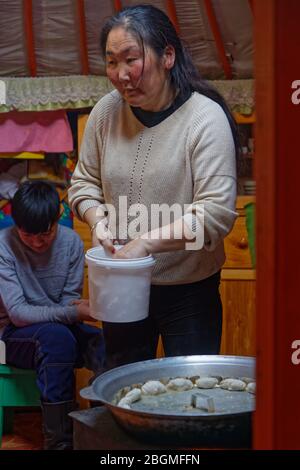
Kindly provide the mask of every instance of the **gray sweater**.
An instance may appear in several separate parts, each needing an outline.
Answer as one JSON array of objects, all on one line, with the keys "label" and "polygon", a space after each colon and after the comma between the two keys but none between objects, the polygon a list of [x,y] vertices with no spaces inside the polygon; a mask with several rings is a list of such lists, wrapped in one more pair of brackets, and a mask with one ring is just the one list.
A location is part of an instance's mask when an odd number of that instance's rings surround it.
[{"label": "gray sweater", "polygon": [[77,234],[70,229],[59,225],[56,238],[47,252],[40,254],[34,252],[24,245],[20,239],[15,228],[11,227],[0,231],[0,338],[5,326],[11,323],[18,327],[23,327],[34,323],[45,322],[58,322],[69,324],[77,322],[77,307],[69,305],[72,300],[80,298],[83,284],[84,251],[82,242]]}]

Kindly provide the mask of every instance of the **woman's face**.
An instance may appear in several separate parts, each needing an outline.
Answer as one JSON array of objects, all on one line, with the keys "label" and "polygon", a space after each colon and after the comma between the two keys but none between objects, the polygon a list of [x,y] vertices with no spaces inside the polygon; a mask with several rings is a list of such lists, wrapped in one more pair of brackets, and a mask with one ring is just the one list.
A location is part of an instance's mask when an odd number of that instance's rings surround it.
[{"label": "woman's face", "polygon": [[173,96],[173,91],[170,86],[168,78],[169,74],[169,70],[173,67],[175,59],[175,54],[174,49],[170,46],[167,47],[163,56],[159,59],[152,49],[146,47],[144,56],[142,47],[137,40],[132,34],[120,26],[111,30],[107,38],[106,51],[106,68],[108,77],[112,83],[126,101],[132,106],[139,107],[146,110],[154,111],[162,109],[168,105]]}]

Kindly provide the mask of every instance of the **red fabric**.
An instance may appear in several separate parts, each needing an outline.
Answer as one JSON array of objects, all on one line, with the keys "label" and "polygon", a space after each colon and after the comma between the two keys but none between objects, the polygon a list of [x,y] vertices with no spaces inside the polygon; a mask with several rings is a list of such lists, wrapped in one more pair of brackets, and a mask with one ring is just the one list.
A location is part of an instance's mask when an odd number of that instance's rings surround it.
[{"label": "red fabric", "polygon": [[73,150],[73,142],[71,129],[65,111],[59,110],[57,111],[27,112],[12,112],[0,114],[0,152],[7,152],[11,153],[28,151],[35,152],[46,152],[50,153],[63,152],[68,152]]}]

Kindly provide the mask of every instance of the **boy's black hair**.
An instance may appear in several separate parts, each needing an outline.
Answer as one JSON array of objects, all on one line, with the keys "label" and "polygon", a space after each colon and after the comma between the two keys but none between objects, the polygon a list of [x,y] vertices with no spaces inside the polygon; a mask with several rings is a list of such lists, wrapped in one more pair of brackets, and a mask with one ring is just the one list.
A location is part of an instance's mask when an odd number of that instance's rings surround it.
[{"label": "boy's black hair", "polygon": [[28,181],[23,183],[15,194],[12,200],[12,217],[17,227],[28,233],[36,234],[49,231],[53,224],[58,221],[60,213],[60,202],[58,192],[52,184],[42,181]]}]

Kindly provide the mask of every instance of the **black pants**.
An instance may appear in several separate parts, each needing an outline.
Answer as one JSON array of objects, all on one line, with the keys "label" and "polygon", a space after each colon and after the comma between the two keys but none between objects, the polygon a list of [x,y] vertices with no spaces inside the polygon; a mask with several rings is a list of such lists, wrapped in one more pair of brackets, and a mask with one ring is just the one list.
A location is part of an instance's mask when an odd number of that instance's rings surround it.
[{"label": "black pants", "polygon": [[171,356],[201,354],[218,354],[220,348],[222,328],[222,307],[219,290],[220,278],[220,271],[212,276],[204,280],[190,284],[163,286],[152,285],[150,295],[149,318],[138,322],[120,323],[103,322],[103,329],[106,347],[106,368],[110,369],[125,364],[155,358],[159,335],[161,335],[164,349],[166,356]]}]

